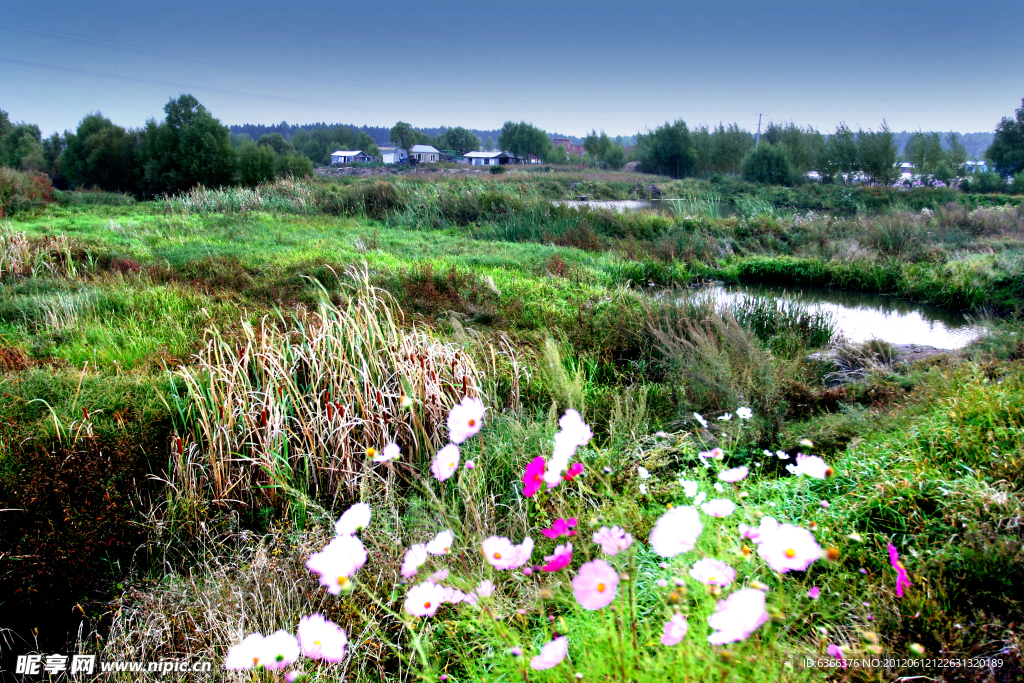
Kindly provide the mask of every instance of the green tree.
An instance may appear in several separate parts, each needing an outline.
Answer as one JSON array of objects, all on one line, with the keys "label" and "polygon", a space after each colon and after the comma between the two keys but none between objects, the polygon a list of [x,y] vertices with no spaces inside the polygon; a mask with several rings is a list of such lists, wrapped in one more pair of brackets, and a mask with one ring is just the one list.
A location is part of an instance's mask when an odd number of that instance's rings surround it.
[{"label": "green tree", "polygon": [[859,154],[855,134],[844,122],[840,122],[833,134],[829,136],[826,145],[826,152],[830,164],[833,164],[844,180],[850,179],[852,175],[860,170]]},{"label": "green tree", "polygon": [[27,171],[38,171],[45,167],[44,155],[40,131],[37,125],[33,124],[19,123],[11,128],[0,140],[0,164]]},{"label": "green tree", "polygon": [[14,127],[9,118],[8,112],[0,110],[0,141],[2,141],[3,137]]},{"label": "green tree", "polygon": [[693,141],[685,121],[680,119],[671,124],[667,122],[653,131],[638,135],[635,154],[640,163],[640,167],[646,172],[667,175],[677,178],[681,178],[693,174],[697,163],[697,156],[693,146]]},{"label": "green tree", "polygon": [[471,151],[476,151],[480,149],[480,139],[472,132],[462,127],[456,127],[446,130],[441,137],[441,149],[453,150],[463,155]]},{"label": "green tree", "polygon": [[400,120],[390,131],[390,139],[392,144],[409,151],[413,145],[418,144],[419,137],[419,133],[413,129],[411,125]]},{"label": "green tree", "polygon": [[495,146],[493,138],[487,137],[483,144],[483,150],[488,151],[493,151]]},{"label": "green tree", "polygon": [[275,172],[275,163],[277,158],[271,145],[260,145],[249,142],[243,144],[238,152],[238,179],[241,184],[252,187],[264,182],[273,180]]},{"label": "green tree", "polygon": [[947,148],[945,152],[945,161],[954,177],[961,177],[965,175],[966,169],[967,153],[965,147],[959,142],[959,137],[956,133],[952,132],[947,135]]},{"label": "green tree", "polygon": [[313,164],[311,160],[305,156],[290,152],[280,156],[275,161],[274,169],[276,177],[283,177],[290,175],[300,178],[313,175]]},{"label": "green tree", "polygon": [[882,125],[876,132],[859,130],[857,137],[857,148],[861,169],[870,176],[873,180],[886,186],[891,185],[897,177],[897,165],[899,160],[898,149],[893,135],[884,119]]},{"label": "green tree", "polygon": [[141,153],[143,164],[143,184],[145,194],[178,193],[200,184],[215,187],[229,184],[235,172],[236,158],[230,144],[230,131],[215,118],[191,94],[186,94],[171,100],[164,106],[165,120],[158,125],[152,118],[147,122]]},{"label": "green tree", "polygon": [[44,162],[46,171],[52,175],[58,174],[62,155],[66,145],[66,135],[55,132],[42,141]]},{"label": "green tree", "polygon": [[292,150],[292,145],[279,133],[270,133],[261,135],[256,145],[270,147],[276,155],[280,156],[289,152]]},{"label": "green tree", "polygon": [[743,160],[754,146],[753,136],[747,131],[740,128],[738,124],[733,123],[726,127],[720,122],[711,135],[712,146],[711,151],[711,166],[713,171],[724,174],[737,174],[741,172]]},{"label": "green tree", "polygon": [[137,170],[139,150],[137,134],[131,134],[123,128],[114,124],[100,113],[88,114],[81,120],[75,132],[66,134],[66,147],[61,157],[59,170],[72,186],[88,188],[96,186],[108,191],[136,192],[138,184]]},{"label": "green tree", "polygon": [[1004,175],[1014,175],[1024,170],[1024,99],[1022,99],[1021,107],[1017,109],[1015,119],[1004,117],[997,126],[993,142],[984,155],[990,161],[997,172]]},{"label": "green tree", "polygon": [[791,185],[794,173],[786,150],[781,147],[766,142],[747,155],[742,167],[742,176],[745,181],[773,185]]},{"label": "green tree", "polygon": [[905,148],[906,159],[912,164],[917,173],[925,177],[932,176],[939,164],[944,162],[946,154],[942,147],[940,135],[936,132],[924,133],[919,130],[910,137]]},{"label": "green tree", "polygon": [[507,120],[500,131],[498,143],[501,149],[526,159],[532,154],[540,159],[547,159],[552,151],[552,145],[549,137],[544,131],[526,122],[515,123]]},{"label": "green tree", "polygon": [[553,147],[550,157],[546,160],[547,163],[560,164],[566,164],[569,162],[568,153],[565,147],[561,145],[557,145]]},{"label": "green tree", "polygon": [[698,177],[706,177],[715,171],[714,152],[714,140],[710,129],[705,125],[700,125],[691,132],[691,136],[696,157],[694,172]]}]

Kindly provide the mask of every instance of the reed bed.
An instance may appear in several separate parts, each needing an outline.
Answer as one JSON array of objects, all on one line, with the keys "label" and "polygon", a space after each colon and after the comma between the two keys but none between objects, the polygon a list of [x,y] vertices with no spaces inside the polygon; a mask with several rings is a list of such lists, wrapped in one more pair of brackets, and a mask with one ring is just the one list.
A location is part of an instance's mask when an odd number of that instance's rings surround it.
[{"label": "reed bed", "polygon": [[75,270],[68,237],[64,234],[34,239],[30,239],[25,232],[16,232],[10,223],[0,225],[0,281],[58,275],[75,275]]},{"label": "reed bed", "polygon": [[212,189],[199,185],[185,193],[166,199],[167,210],[179,213],[230,213],[260,211],[304,214],[316,212],[314,199],[315,189],[308,183],[290,178],[286,178],[263,184],[254,188],[236,187]]},{"label": "reed bed", "polygon": [[185,515],[197,515],[207,501],[215,505],[238,503],[287,507],[306,504],[307,496],[351,499],[357,495],[357,477],[370,457],[390,443],[398,443],[405,461],[429,458],[448,432],[444,423],[449,409],[464,398],[480,396],[482,374],[464,348],[438,340],[428,328],[404,328],[400,310],[385,291],[369,285],[367,272],[351,269],[347,274],[354,280],[346,300],[338,306],[324,300],[316,312],[267,318],[257,325],[243,324],[238,338],[228,340],[216,329],[208,331],[206,343],[190,367],[180,367],[173,376],[182,389],[172,398],[183,433],[172,442],[170,477]]}]

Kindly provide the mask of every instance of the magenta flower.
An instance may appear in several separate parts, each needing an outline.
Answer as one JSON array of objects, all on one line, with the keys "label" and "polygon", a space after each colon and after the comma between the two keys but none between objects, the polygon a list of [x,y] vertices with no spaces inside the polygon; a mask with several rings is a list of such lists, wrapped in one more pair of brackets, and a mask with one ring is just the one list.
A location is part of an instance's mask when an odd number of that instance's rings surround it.
[{"label": "magenta flower", "polygon": [[580,475],[583,471],[583,465],[580,463],[573,463],[562,477],[567,481],[572,481],[575,477]]},{"label": "magenta flower", "polygon": [[807,596],[809,599],[816,600],[820,597],[820,587],[814,586],[808,591]]},{"label": "magenta flower", "polygon": [[531,659],[530,667],[535,670],[543,670],[552,668],[557,665],[567,656],[568,646],[568,640],[566,636],[561,636],[551,641],[543,646],[539,655]]},{"label": "magenta flower", "polygon": [[557,546],[552,556],[544,557],[548,563],[540,568],[545,572],[554,572],[562,569],[568,565],[571,561],[573,548],[571,543]]},{"label": "magenta flower", "polygon": [[566,519],[560,518],[555,520],[549,529],[540,530],[542,534],[549,539],[554,539],[563,536],[572,536],[576,534],[575,528],[578,522],[577,518],[572,518]]},{"label": "magenta flower", "polygon": [[829,656],[840,660],[843,668],[847,668],[846,660],[845,659],[843,649],[839,646],[835,644],[830,644],[827,648],[826,652]]},{"label": "magenta flower", "polygon": [[905,568],[899,560],[899,556],[896,548],[889,542],[888,551],[891,565],[897,572],[897,584],[896,582],[897,597],[902,597],[905,588],[909,588],[912,584]]},{"label": "magenta flower", "polygon": [[527,467],[524,473],[523,478],[524,485],[523,494],[526,497],[531,497],[539,491],[544,482],[545,461],[542,456],[537,456]]}]

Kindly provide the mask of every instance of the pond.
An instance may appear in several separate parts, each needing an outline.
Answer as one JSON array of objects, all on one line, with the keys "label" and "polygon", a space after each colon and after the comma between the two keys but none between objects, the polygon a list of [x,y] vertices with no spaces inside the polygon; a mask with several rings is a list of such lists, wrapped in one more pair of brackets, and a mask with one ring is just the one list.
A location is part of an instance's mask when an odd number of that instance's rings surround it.
[{"label": "pond", "polygon": [[770,297],[782,302],[791,302],[805,307],[809,312],[830,314],[839,332],[848,342],[858,343],[874,339],[879,339],[895,345],[913,345],[931,346],[942,349],[960,349],[984,334],[984,327],[963,314],[890,296],[819,288],[782,288],[753,285],[711,285],[690,290],[681,300],[711,300],[727,305],[740,302],[747,297]]}]

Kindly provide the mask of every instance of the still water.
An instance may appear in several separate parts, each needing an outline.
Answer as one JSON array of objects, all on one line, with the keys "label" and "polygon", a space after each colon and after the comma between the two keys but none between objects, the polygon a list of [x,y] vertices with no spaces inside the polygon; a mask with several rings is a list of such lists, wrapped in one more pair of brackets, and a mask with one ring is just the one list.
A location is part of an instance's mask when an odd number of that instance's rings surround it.
[{"label": "still water", "polygon": [[689,290],[683,297],[692,300],[713,300],[725,305],[750,297],[770,297],[803,305],[810,311],[830,314],[840,334],[849,342],[857,343],[879,338],[892,344],[914,344],[946,349],[961,349],[984,333],[983,327],[962,314],[931,306],[916,303],[890,296],[816,288],[784,288],[744,285],[731,286],[713,285]]}]

